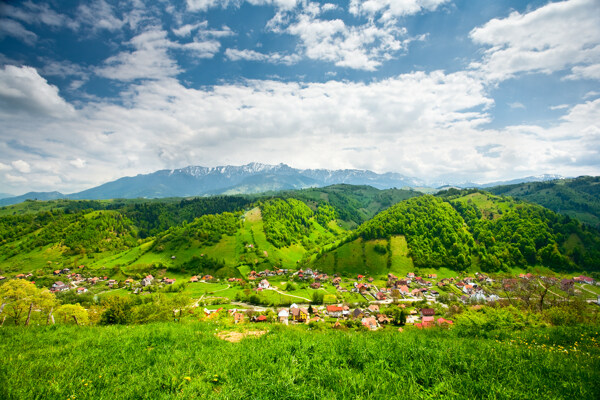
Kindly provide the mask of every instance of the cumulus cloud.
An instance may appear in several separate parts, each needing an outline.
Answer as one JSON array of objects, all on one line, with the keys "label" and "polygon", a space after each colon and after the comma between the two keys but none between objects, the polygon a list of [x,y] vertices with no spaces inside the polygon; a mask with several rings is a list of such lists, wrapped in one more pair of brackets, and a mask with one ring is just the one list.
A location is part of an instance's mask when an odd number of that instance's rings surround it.
[{"label": "cumulus cloud", "polygon": [[169,50],[184,50],[198,58],[212,58],[220,48],[220,42],[215,40],[195,41],[184,43],[174,42],[168,39],[165,31],[159,28],[151,28],[131,39],[129,45],[135,49],[131,51],[124,51],[105,60],[104,65],[96,69],[96,74],[111,79],[126,81],[130,81],[138,79],[164,79],[179,74],[181,70],[174,58],[169,54]]},{"label": "cumulus cloud", "polygon": [[492,20],[470,32],[471,38],[475,43],[490,47],[485,53],[483,61],[471,64],[471,68],[480,69],[490,80],[503,80],[523,72],[539,72],[547,74],[567,69],[571,69],[570,79],[598,79],[600,75],[598,67],[600,63],[600,17],[598,0],[571,0],[561,2],[551,3],[525,14],[515,12],[506,18]]},{"label": "cumulus cloud", "polygon": [[440,5],[448,2],[448,0],[405,0],[401,1],[395,0],[351,0],[349,6],[350,13],[357,15],[363,15],[372,16],[381,15],[382,21],[387,21],[399,17],[416,14],[422,11],[432,11],[438,8]]},{"label": "cumulus cloud", "polygon": [[372,22],[357,26],[347,26],[341,19],[327,20],[318,19],[308,14],[301,14],[296,21],[290,24],[285,31],[290,34],[297,36],[301,42],[300,46],[307,57],[311,59],[332,62],[337,66],[357,69],[374,70],[381,65],[382,61],[390,59],[401,50],[405,49],[410,39],[401,40],[406,36],[406,30],[393,25],[382,27],[378,26]]},{"label": "cumulus cloud", "polygon": [[14,169],[22,173],[28,173],[32,170],[31,169],[30,165],[26,162],[22,160],[17,160],[11,163],[11,164]]},{"label": "cumulus cloud", "polygon": [[8,65],[0,69],[0,114],[9,115],[13,113],[24,113],[32,117],[50,116],[55,117],[66,117],[71,116],[74,112],[74,108],[63,99],[60,95],[57,87],[49,84],[35,69],[27,66],[20,67]]},{"label": "cumulus cloud", "polygon": [[230,6],[239,7],[244,1],[250,4],[258,6],[266,5],[270,5],[287,10],[292,9],[302,0],[187,0],[187,8],[191,11],[205,11],[211,8],[221,7],[222,8],[226,8]]}]

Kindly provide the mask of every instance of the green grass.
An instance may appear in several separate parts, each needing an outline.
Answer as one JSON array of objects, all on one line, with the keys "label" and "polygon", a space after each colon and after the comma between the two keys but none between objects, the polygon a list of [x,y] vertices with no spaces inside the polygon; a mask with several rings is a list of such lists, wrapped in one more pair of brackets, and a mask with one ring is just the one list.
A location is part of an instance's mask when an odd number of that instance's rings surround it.
[{"label": "green grass", "polygon": [[391,236],[391,253],[392,262],[391,271],[396,274],[399,274],[399,276],[405,276],[409,272],[414,272],[414,267],[412,259],[408,255],[408,245],[404,236]]},{"label": "green grass", "polygon": [[139,326],[86,327],[64,326],[22,328],[4,327],[0,332],[0,399],[195,399],[376,399],[387,398],[454,399],[595,399],[600,398],[600,354],[597,344],[599,327],[537,330],[505,335],[502,339],[459,337],[451,331],[438,330],[398,332],[392,329],[379,332],[306,331],[305,327],[289,327],[266,325],[250,325],[251,329],[266,329],[271,332],[258,338],[247,338],[238,343],[231,343],[218,339],[214,334],[225,328],[215,323],[164,323]]}]

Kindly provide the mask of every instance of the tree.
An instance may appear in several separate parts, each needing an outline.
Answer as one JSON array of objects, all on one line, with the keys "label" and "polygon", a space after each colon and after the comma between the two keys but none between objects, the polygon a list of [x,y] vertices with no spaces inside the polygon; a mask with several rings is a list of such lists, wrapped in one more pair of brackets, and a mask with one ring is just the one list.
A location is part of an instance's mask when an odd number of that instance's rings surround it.
[{"label": "tree", "polygon": [[39,319],[49,312],[56,305],[56,300],[54,295],[46,289],[39,289],[31,282],[23,280],[11,280],[0,286],[0,306],[5,305],[1,313],[5,313],[9,320],[16,325],[23,323],[25,319],[29,320],[32,314],[29,310],[41,311],[33,314],[35,319]]},{"label": "tree", "polygon": [[85,308],[78,304],[65,304],[56,309],[55,314],[60,322],[66,324],[89,325],[89,320],[88,313]]},{"label": "tree", "polygon": [[406,315],[403,309],[396,307],[392,309],[392,315],[394,324],[402,326],[405,325],[406,321]]},{"label": "tree", "polygon": [[103,300],[103,305],[105,306],[105,310],[102,314],[100,322],[103,325],[122,324],[126,324],[130,317],[130,311],[132,306],[131,301],[129,298],[121,296],[111,296]]}]

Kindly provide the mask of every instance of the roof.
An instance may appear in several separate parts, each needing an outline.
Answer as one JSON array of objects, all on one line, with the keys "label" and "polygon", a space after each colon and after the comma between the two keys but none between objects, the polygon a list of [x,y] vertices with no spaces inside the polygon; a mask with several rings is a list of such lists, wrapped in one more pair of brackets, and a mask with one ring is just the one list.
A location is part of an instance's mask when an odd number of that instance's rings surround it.
[{"label": "roof", "polygon": [[421,310],[421,313],[425,316],[431,316],[435,315],[435,310],[432,308],[425,308]]},{"label": "roof", "polygon": [[339,306],[334,305],[330,305],[326,307],[327,312],[339,312],[343,311],[343,308]]}]

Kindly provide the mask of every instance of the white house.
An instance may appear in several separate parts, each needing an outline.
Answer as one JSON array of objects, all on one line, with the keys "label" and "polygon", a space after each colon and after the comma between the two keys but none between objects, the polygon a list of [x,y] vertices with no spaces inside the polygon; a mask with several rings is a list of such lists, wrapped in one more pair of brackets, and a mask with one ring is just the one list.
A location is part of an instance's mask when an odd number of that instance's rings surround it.
[{"label": "white house", "polygon": [[269,289],[270,287],[270,286],[269,282],[265,279],[264,279],[259,282],[258,287],[261,289]]}]

